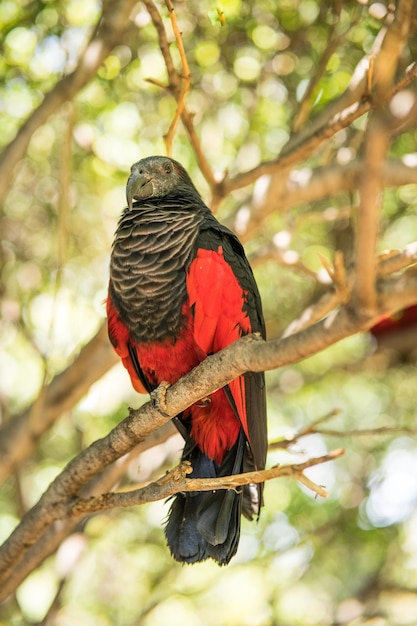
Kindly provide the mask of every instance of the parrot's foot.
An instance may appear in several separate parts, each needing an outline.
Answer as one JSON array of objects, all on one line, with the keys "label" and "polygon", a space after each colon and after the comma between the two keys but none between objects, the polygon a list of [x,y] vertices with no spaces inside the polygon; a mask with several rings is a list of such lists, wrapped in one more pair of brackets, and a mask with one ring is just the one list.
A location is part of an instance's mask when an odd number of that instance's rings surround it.
[{"label": "parrot's foot", "polygon": [[166,395],[167,389],[171,386],[169,382],[162,381],[156,389],[152,391],[150,395],[153,406],[163,415],[167,417],[172,417],[168,410],[166,400]]}]

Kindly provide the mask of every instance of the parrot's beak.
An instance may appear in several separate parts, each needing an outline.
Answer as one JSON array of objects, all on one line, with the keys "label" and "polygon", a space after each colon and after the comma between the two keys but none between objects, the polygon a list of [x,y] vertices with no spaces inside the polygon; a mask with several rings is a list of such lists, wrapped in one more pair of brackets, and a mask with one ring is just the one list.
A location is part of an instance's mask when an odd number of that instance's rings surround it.
[{"label": "parrot's beak", "polygon": [[138,173],[132,172],[128,179],[126,190],[126,194],[127,202],[129,210],[132,210],[134,200],[146,198],[151,196],[153,191],[151,179]]}]

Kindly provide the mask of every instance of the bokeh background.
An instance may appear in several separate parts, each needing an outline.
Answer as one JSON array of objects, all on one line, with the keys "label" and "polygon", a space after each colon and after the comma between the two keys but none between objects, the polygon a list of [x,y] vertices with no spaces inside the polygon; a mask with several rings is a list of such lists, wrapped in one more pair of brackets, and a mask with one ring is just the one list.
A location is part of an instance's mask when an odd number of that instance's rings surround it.
[{"label": "bokeh background", "polygon": [[[173,562],[166,547],[162,528],[169,504],[162,502],[99,514],[83,520],[0,608],[0,624],[18,626],[44,624],[62,626],[267,626],[335,625],[410,626],[417,623],[417,451],[416,431],[417,371],[417,325],[401,325],[401,312],[388,332],[356,335],[298,364],[267,373],[270,441],[285,441],[324,417],[316,432],[299,438],[292,446],[271,449],[267,464],[298,462],[341,446],[347,450],[343,458],[305,473],[330,493],[325,501],[290,479],[278,479],[265,485],[265,507],[258,523],[244,522],[238,555],[226,569],[209,562],[187,568]],[[131,3],[128,21],[116,24],[108,54],[81,88],[64,97],[65,80],[82,62],[94,64],[94,36],[110,37],[117,2],[90,0],[3,0],[0,5],[0,143],[4,162],[14,158],[11,149],[26,136],[27,146],[4,182],[0,222],[0,396],[2,437],[15,437],[12,447],[22,446],[19,435],[10,435],[10,424],[26,415],[26,428],[38,424],[32,448],[12,465],[0,491],[0,538],[4,540],[69,460],[127,416],[127,408],[147,401],[132,391],[126,372],[105,346],[82,394],[45,423],[41,395],[59,373],[64,372],[103,325],[110,247],[118,217],[125,204],[125,183],[132,163],[149,154],[165,154],[164,136],[176,112],[176,101],[166,88],[167,70],[147,3]],[[218,181],[226,171],[231,178],[277,156],[293,135],[330,112],[353,86],[355,73],[383,36],[397,3],[356,1],[324,3],[313,0],[223,0],[219,2],[190,0],[174,3],[193,84],[186,99],[204,156]],[[358,200],[350,176],[361,160],[366,116],[362,116],[280,175],[307,192],[304,198],[265,199],[267,176],[220,199],[216,216],[238,232],[251,259],[263,299],[269,338],[276,337],[330,286],[322,257],[331,261],[336,248],[352,256],[352,227]],[[379,250],[401,249],[417,240],[417,141],[414,84],[410,84],[397,102],[405,122],[391,140],[382,211]],[[182,441],[176,434],[128,461],[116,488],[129,489],[159,476],[178,461]],[[194,146],[180,122],[174,138],[172,156],[183,163],[208,203],[213,191],[198,167]],[[63,98],[41,123],[29,124],[52,90]],[[416,57],[417,38],[411,36],[400,59],[399,76]],[[327,172],[334,184],[330,195],[323,180],[316,196],[309,195],[310,181]],[[174,39],[165,3],[155,4],[171,43]],[[170,48],[177,69],[182,69],[174,42]],[[301,104],[307,102],[306,119],[300,117]]]}]

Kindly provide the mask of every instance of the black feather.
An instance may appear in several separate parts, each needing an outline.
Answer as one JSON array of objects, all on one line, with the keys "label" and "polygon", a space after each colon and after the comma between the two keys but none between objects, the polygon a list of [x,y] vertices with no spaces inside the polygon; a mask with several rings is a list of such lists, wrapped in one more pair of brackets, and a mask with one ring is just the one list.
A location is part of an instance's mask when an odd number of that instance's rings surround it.
[{"label": "black feather", "polygon": [[[212,558],[222,565],[227,564],[237,551],[240,535],[240,523],[243,493],[242,489],[222,490],[203,492],[181,493],[176,496],[171,506],[165,530],[168,545],[174,558],[181,562],[192,563]],[[193,469],[190,478],[212,478],[232,475],[242,472],[246,440],[242,430],[236,443],[226,454],[222,463],[219,467],[196,447],[190,453],[187,460],[191,461]]]}]

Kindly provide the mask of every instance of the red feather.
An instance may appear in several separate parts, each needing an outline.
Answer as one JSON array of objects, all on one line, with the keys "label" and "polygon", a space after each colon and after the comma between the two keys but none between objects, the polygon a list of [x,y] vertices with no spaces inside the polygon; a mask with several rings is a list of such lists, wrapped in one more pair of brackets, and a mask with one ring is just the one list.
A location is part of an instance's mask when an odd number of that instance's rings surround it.
[{"label": "red feather", "polygon": [[[129,352],[129,344],[135,347],[142,371],[153,386],[157,386],[163,381],[173,384],[211,354],[217,352],[251,331],[250,320],[243,310],[244,294],[229,264],[225,261],[221,246],[217,251],[200,249],[190,266],[186,279],[188,300],[183,307],[182,313],[186,321],[176,341],[167,340],[159,343],[135,343],[130,336],[128,329],[121,321],[109,297],[107,301],[107,314],[111,341],[129,374],[134,388],[140,393],[147,393],[137,374]],[[219,390],[210,396],[210,402],[205,406],[197,404],[186,411],[184,417],[191,419],[191,435],[203,452],[210,458],[220,464],[226,451],[235,444],[239,431],[239,421],[223,390]],[[229,384],[241,424],[249,440],[245,398],[245,380],[240,376]]]},{"label": "red feather", "polygon": [[108,321],[108,332],[110,340],[116,352],[121,359],[130,376],[133,387],[139,393],[148,393],[137,375],[136,370],[132,362],[128,349],[130,338],[130,333],[126,327],[120,319],[119,315],[114,307],[109,295],[106,302],[106,306]]},{"label": "red feather", "polygon": [[399,311],[394,314],[387,316],[383,316],[380,321],[371,328],[371,333],[376,336],[382,335],[389,332],[411,326],[417,323],[417,305],[413,305],[403,310]]},{"label": "red feather", "polygon": [[[224,258],[222,249],[219,245],[218,251],[199,249],[195,258],[190,266],[187,278],[187,289],[190,307],[194,307],[194,337],[196,342],[205,351],[206,355],[217,352],[234,342],[243,335],[251,332],[250,320],[243,310],[244,300],[244,294],[230,266]],[[245,385],[243,376],[229,383],[229,387],[236,405],[243,428],[249,440],[245,398]],[[235,435],[234,444],[238,433],[235,429],[236,419],[234,419],[232,429]],[[215,415],[217,412],[213,406],[212,419],[216,419]],[[226,399],[223,391],[222,396]],[[230,405],[226,408],[231,409]]]}]

